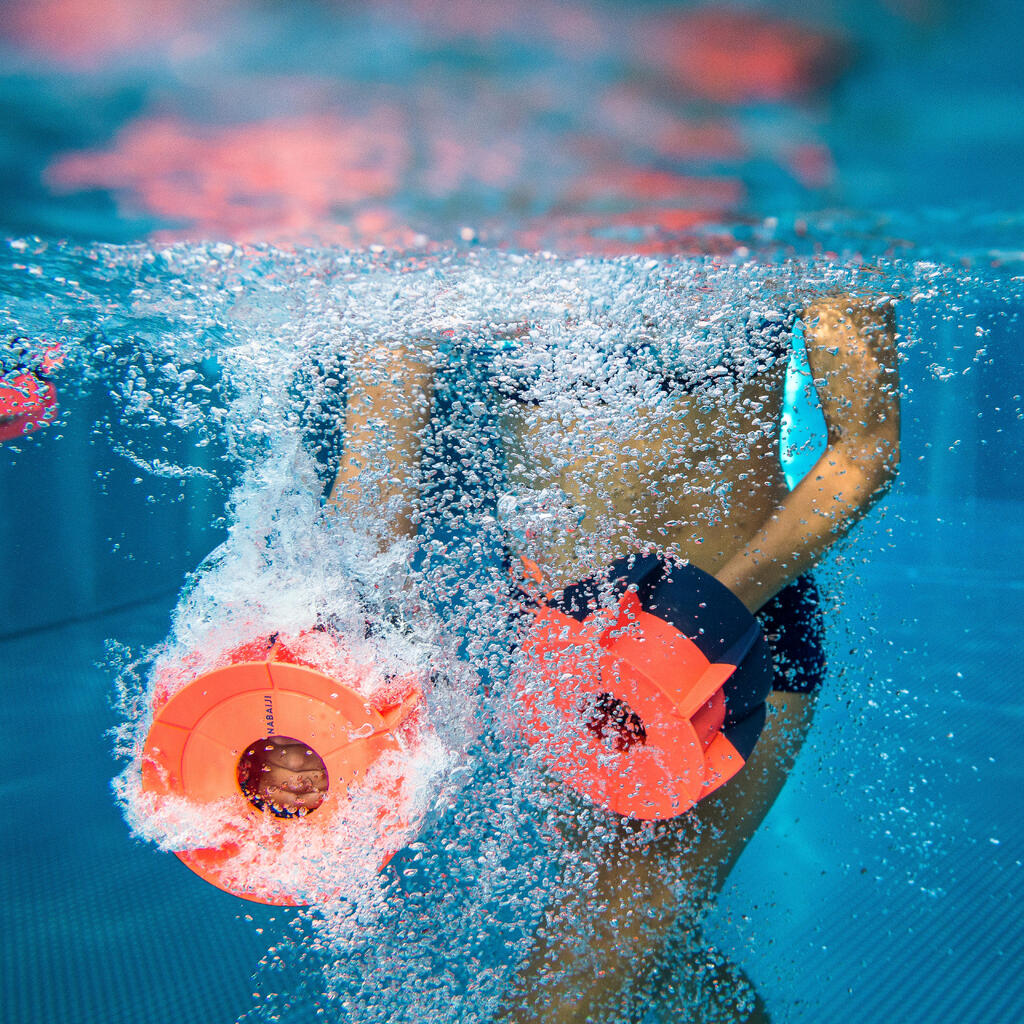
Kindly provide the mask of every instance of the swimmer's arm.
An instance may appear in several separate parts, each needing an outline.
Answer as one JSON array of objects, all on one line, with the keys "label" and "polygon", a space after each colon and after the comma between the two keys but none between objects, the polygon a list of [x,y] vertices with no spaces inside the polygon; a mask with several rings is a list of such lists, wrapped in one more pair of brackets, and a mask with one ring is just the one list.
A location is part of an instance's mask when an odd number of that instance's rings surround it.
[{"label": "swimmer's arm", "polygon": [[595,859],[585,886],[569,886],[547,911],[534,937],[534,945],[512,991],[507,994],[505,1010],[496,1017],[497,1024],[581,1024],[613,1014],[622,1005],[621,989],[646,978],[654,968],[653,959],[664,943],[675,921],[676,896],[657,874],[658,855],[650,853],[650,863],[643,850],[622,850],[610,844],[607,852]]},{"label": "swimmer's arm", "polygon": [[348,363],[349,395],[345,413],[343,453],[327,504],[381,528],[386,537],[412,537],[416,531],[419,472],[426,428],[431,416],[434,390],[433,370],[428,355],[414,343],[380,343],[356,352]]},{"label": "swimmer's arm", "polygon": [[862,518],[895,478],[899,460],[899,384],[892,300],[863,300],[840,295],[818,301],[804,312],[807,352],[827,425],[827,448],[817,463],[748,542],[743,551],[731,559],[717,575],[754,612],[784,586],[814,565],[827,548]]}]

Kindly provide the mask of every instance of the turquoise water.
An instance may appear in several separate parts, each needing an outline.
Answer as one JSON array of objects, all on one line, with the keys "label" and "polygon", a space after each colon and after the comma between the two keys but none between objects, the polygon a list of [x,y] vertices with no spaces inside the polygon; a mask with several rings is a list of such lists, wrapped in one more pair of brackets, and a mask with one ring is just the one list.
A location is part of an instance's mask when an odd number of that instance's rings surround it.
[{"label": "turquoise water", "polygon": [[[483,741],[473,750],[485,801],[478,821],[456,794],[442,800],[424,847],[400,858],[388,898],[362,926],[243,904],[192,877],[173,857],[133,838],[111,794],[118,666],[165,640],[183,579],[226,535],[229,495],[260,446],[207,416],[222,368],[201,357],[276,330],[283,365],[316,318],[316,295],[298,282],[327,275],[349,245],[415,252],[426,268],[462,267],[472,251],[550,249],[565,256],[677,259],[717,254],[728,266],[802,259],[805,274],[854,275],[876,265],[878,287],[896,292],[903,340],[904,452],[900,481],[873,517],[827,561],[831,670],[812,733],[781,797],[707,916],[704,942],[743,968],[777,1021],[1017,1021],[1024,1010],[1016,969],[1024,942],[1016,907],[1021,833],[1014,807],[1021,708],[1012,668],[1024,599],[1015,537],[1024,489],[1014,468],[1021,448],[1021,93],[1009,4],[785,5],[801,28],[766,29],[784,8],[765,6],[729,38],[791,40],[781,62],[738,76],[731,50],[686,8],[661,5],[454,5],[442,17],[425,6],[388,4],[363,12],[329,4],[113,5],[82,21],[74,4],[21,5],[4,42],[3,233],[5,331],[67,344],[58,423],[1,452],[0,672],[9,715],[3,770],[0,842],[5,923],[18,951],[2,961],[3,1014],[13,1021],[490,1020],[536,908],[529,866],[551,840],[540,825],[502,812],[501,750]],[[200,375],[145,408],[117,390],[128,366],[151,391],[166,360]],[[373,1005],[358,1006],[360,977],[395,985]],[[439,912],[441,871],[458,880],[456,899]],[[173,404],[205,413],[193,425],[173,425]],[[486,842],[497,836],[520,849],[508,859]],[[644,1020],[674,1019],[651,998]],[[701,39],[682,66],[672,55]]]}]

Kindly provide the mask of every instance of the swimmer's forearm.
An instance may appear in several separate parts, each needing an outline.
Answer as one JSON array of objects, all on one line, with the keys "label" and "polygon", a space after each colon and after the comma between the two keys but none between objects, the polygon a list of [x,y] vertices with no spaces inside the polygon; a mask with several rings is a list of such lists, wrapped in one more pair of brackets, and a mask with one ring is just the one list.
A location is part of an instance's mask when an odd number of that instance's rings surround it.
[{"label": "swimmer's forearm", "polygon": [[835,295],[823,298],[806,309],[803,316],[808,357],[827,426],[829,445],[814,467],[735,557],[717,574],[720,581],[734,591],[751,611],[756,611],[780,589],[815,564],[830,545],[845,534],[865,514],[894,478],[899,458],[900,408],[896,326],[890,297],[858,298],[848,295]]},{"label": "swimmer's forearm", "polygon": [[432,412],[433,378],[431,369],[416,353],[403,346],[377,346],[353,358],[349,367],[351,385],[345,416],[343,454],[327,504],[377,527],[391,537],[410,537],[415,534],[420,461],[422,456],[424,434]]},{"label": "swimmer's forearm", "polygon": [[538,931],[532,956],[523,967],[516,989],[510,995],[508,1010],[497,1018],[500,1024],[581,1024],[614,1010],[621,1001],[620,990],[648,975],[675,919],[676,897],[643,856],[634,854],[620,859],[610,854],[596,865],[590,886],[569,892],[559,904],[549,908],[546,922]]},{"label": "swimmer's forearm", "polygon": [[787,584],[815,565],[829,546],[848,532],[883,494],[895,477],[898,463],[898,439],[882,434],[830,446],[807,475],[750,540],[717,574],[717,578],[738,596],[752,612],[756,611]]},{"label": "swimmer's forearm", "polygon": [[417,490],[415,484],[406,482],[415,476],[415,466],[419,458],[418,450],[391,449],[384,454],[370,455],[378,445],[377,437],[368,438],[354,434],[346,437],[345,450],[327,502],[329,506],[345,514],[372,519],[379,524],[386,520],[388,533],[396,537],[412,537],[416,534]]}]

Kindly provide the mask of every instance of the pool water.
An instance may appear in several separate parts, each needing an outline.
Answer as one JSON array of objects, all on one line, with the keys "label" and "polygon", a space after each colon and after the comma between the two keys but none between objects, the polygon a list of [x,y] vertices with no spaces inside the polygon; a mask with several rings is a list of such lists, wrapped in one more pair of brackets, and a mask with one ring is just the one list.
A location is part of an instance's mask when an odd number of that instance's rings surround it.
[{"label": "pool water", "polygon": [[[939,0],[742,6],[518,2],[508,4],[300,3],[13,2],[2,39],[2,289],[6,336],[63,340],[70,358],[57,381],[60,420],[0,451],[0,678],[8,714],[2,763],[0,853],[4,929],[13,949],[1,966],[3,1019],[20,1022],[491,1020],[533,910],[503,919],[488,908],[529,900],[500,883],[510,863],[477,848],[450,853],[463,889],[441,916],[415,850],[396,862],[408,903],[385,908],[344,956],[321,921],[234,899],[193,877],[171,856],[133,838],[111,793],[113,730],[125,718],[116,669],[166,639],[184,577],[225,537],[244,458],[224,459],[230,436],[201,423],[176,427],[127,400],[111,370],[122,355],[152,382],[163,351],[217,382],[201,351],[270,324],[288,341],[288,303],[231,319],[207,278],[267,295],[317,276],[350,245],[406,253],[429,268],[491,249],[619,259],[804,260],[852,275],[877,266],[879,287],[894,290],[903,342],[903,459],[898,486],[821,569],[829,594],[830,675],[810,737],[781,796],[708,915],[702,940],[744,970],[777,1022],[1014,1022],[1024,1016],[1024,928],[1016,912],[1022,831],[1016,809],[1022,708],[1014,671],[1024,586],[1016,551],[1024,488],[1016,467],[1023,437],[1020,363],[1022,93],[1011,0],[988,0],[967,11]],[[345,1002],[362,968],[376,979],[388,968],[399,983],[373,1007]],[[454,799],[423,839],[438,846],[466,806]],[[97,331],[122,348],[99,357]],[[815,444],[812,409],[796,425]],[[670,1020],[652,999],[643,1020]],[[504,823],[502,835],[543,842]],[[190,390],[182,406],[210,404]]]}]

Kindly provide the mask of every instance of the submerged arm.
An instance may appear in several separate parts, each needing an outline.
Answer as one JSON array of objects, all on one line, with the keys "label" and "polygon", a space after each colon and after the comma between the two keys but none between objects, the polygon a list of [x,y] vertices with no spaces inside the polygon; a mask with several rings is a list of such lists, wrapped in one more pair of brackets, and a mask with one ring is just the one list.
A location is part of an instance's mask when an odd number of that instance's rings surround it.
[{"label": "submerged arm", "polygon": [[422,456],[425,430],[431,416],[433,400],[433,370],[426,353],[414,347],[415,343],[381,343],[356,352],[347,366],[349,387],[345,417],[343,456],[327,503],[376,527],[383,539],[414,536],[416,529],[420,461]]},{"label": "submerged arm", "polygon": [[[665,825],[660,841],[626,856],[599,859],[589,888],[571,893],[552,909],[521,975],[515,1010],[502,1020],[512,1022],[542,1020],[549,1024],[576,1024],[613,1010],[625,984],[642,986],[673,926],[694,928],[705,900],[717,887],[773,803],[811,716],[803,696],[775,695],[770,723],[741,776],[699,805],[693,815]],[[810,473],[717,576],[753,610],[816,561],[822,552],[864,515],[894,475],[898,459],[899,403],[894,330],[889,304],[873,305],[835,296],[805,311],[808,352],[828,425],[828,447]],[[573,922],[585,922],[588,939],[584,953],[575,946]],[[664,875],[664,865],[674,863],[678,876],[674,887]],[[686,840],[687,821],[701,822],[696,836]],[[716,989],[715,969],[701,983],[710,991]],[[745,1020],[762,1020],[756,1008]],[[678,891],[685,879],[686,896]],[[684,998],[702,999],[699,992]]]},{"label": "submerged arm", "polygon": [[817,302],[804,312],[808,356],[826,421],[828,441],[826,449],[810,471],[741,550],[718,572],[718,579],[736,593],[750,610],[756,610],[788,583],[815,564],[826,549],[861,519],[894,479],[899,459],[899,389],[895,330],[891,300],[857,300],[847,296],[835,296]]}]

